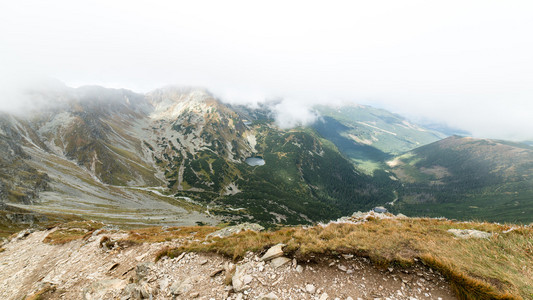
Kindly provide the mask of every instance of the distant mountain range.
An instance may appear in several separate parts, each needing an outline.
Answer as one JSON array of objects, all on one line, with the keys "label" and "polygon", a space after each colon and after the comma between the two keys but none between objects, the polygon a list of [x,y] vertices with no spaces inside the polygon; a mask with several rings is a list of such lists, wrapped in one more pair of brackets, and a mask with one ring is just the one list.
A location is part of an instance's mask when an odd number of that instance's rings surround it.
[{"label": "distant mountain range", "polygon": [[284,130],[275,125],[273,113],[267,103],[254,108],[224,104],[206,90],[166,87],[146,94],[91,86],[72,89],[67,87],[52,91],[34,91],[32,96],[47,104],[22,116],[3,113],[0,118],[0,202],[5,206],[39,212],[75,214],[119,224],[179,224],[253,221],[265,224],[296,224],[330,220],[357,210],[366,210],[379,205],[411,215],[441,215],[459,218],[480,218],[501,221],[508,220],[530,222],[533,216],[531,147],[524,144],[456,137],[418,125],[387,111],[366,106],[315,107],[321,119],[311,126]]}]

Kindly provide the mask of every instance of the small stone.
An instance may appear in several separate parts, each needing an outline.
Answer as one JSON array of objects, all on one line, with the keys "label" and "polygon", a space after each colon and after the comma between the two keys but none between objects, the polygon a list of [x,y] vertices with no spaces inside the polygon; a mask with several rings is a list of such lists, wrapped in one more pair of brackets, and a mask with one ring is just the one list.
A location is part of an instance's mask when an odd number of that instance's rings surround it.
[{"label": "small stone", "polygon": [[285,264],[290,262],[291,260],[289,258],[283,257],[278,257],[273,259],[272,258],[271,265],[272,267],[276,268],[280,267]]},{"label": "small stone", "polygon": [[155,264],[152,262],[145,262],[136,266],[136,272],[137,280],[140,281],[149,275],[150,271],[155,267]]},{"label": "small stone", "polygon": [[252,282],[253,278],[251,275],[248,274],[244,276],[243,279],[243,283],[246,285]]},{"label": "small stone", "polygon": [[337,265],[338,269],[344,272],[346,272],[348,270],[346,266],[342,265],[338,265],[338,267]]},{"label": "small stone", "polygon": [[171,294],[174,295],[180,295],[186,293],[192,289],[192,284],[190,284],[189,279],[188,281],[187,279],[182,282],[175,282],[175,283],[171,285],[170,290]]},{"label": "small stone", "polygon": [[194,293],[190,293],[190,297],[193,298],[198,298],[199,297],[199,293],[197,292],[192,292]]},{"label": "small stone", "polygon": [[329,296],[328,295],[328,294],[324,292],[320,297],[319,300],[327,300]]},{"label": "small stone", "polygon": [[208,260],[207,259],[203,259],[199,261],[199,265],[203,265],[207,264]]},{"label": "small stone", "polygon": [[211,271],[210,277],[214,277],[218,275],[219,274],[221,274],[224,270],[224,268],[219,268],[217,269],[212,272]]},{"label": "small stone", "polygon": [[275,300],[279,299],[277,295],[273,292],[271,292],[265,295],[263,294],[259,296],[259,299],[262,300]]},{"label": "small stone", "polygon": [[314,294],[316,291],[316,287],[312,284],[307,284],[306,283],[305,290],[307,293]]},{"label": "small stone", "polygon": [[282,248],[286,245],[284,244],[277,244],[269,249],[263,256],[261,259],[261,261],[266,261],[283,256],[283,253],[284,255]]},{"label": "small stone", "polygon": [[299,265],[296,267],[296,271],[299,273],[302,273],[304,269],[301,265]]}]

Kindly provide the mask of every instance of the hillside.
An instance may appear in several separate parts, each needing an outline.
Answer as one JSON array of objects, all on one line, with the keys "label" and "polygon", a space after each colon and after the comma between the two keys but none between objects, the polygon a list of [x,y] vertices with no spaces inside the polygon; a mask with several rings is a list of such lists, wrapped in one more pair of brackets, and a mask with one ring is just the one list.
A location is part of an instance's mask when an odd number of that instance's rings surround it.
[{"label": "hillside", "polygon": [[394,156],[416,148],[439,140],[447,136],[443,133],[414,124],[402,117],[384,110],[362,105],[348,105],[339,107],[327,106],[315,106],[322,117],[321,121],[316,122],[313,126],[322,136],[331,141],[349,158],[361,168],[370,172],[381,167],[383,161]]},{"label": "hillside", "polygon": [[[393,199],[392,191],[359,172],[344,157],[332,143],[306,128],[283,130],[275,126],[264,109],[241,109],[225,105],[205,90],[168,86],[144,95],[125,90],[89,86],[75,89],[63,87],[53,91],[33,91],[31,96],[46,104],[30,109],[25,116],[1,115],[0,149],[4,155],[0,181],[0,200],[12,207],[45,213],[75,214],[129,226],[144,224],[192,225],[196,223],[242,222],[251,220],[265,224],[298,224],[329,220],[341,216],[346,210],[367,209]],[[249,165],[246,159],[261,159],[264,165]]]},{"label": "hillside", "polygon": [[27,230],[11,236],[0,248],[0,298],[5,299],[197,299],[354,299],[362,298],[421,299],[530,299],[533,295],[532,284],[533,264],[531,242],[533,232],[530,226],[500,225],[486,223],[454,222],[443,219],[412,219],[399,215],[367,213],[359,212],[331,223],[314,226],[282,228],[276,231],[262,231],[258,225],[248,224],[224,228],[207,226],[185,227],[156,227],[123,231],[101,223],[91,221],[63,223],[39,231]]},{"label": "hillside", "polygon": [[470,138],[455,136],[415,149],[388,162],[395,177],[405,185],[398,189],[400,196],[392,209],[417,215],[443,216],[465,220],[476,219],[513,222],[530,222],[533,210],[533,148],[527,145],[502,141]]}]

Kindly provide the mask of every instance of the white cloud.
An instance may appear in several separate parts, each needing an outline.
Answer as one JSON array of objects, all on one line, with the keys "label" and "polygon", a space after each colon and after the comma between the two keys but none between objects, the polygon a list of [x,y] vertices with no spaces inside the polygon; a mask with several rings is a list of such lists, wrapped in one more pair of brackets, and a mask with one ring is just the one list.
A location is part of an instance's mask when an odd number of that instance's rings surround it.
[{"label": "white cloud", "polygon": [[278,126],[283,129],[293,128],[293,127],[310,125],[317,120],[318,116],[312,109],[304,104],[288,99],[286,99],[276,104],[272,108],[275,115],[275,121]]},{"label": "white cloud", "polygon": [[[484,137],[511,138],[533,137],[531,123],[533,91],[533,41],[530,37],[533,26],[533,4],[530,0],[508,2],[491,0],[457,1],[398,1],[394,0],[313,2],[309,1],[270,1],[265,3],[250,1],[98,1],[84,2],[62,0],[30,1],[3,1],[0,7],[0,79],[31,73],[37,73],[63,80],[69,85],[98,84],[110,87],[123,87],[142,92],[169,84],[204,86],[226,100],[234,102],[257,102],[264,98],[281,97],[298,104],[319,103],[344,100],[377,105],[403,113],[415,118],[428,118],[458,126]],[[0,104],[3,108],[11,104],[3,95]]]}]

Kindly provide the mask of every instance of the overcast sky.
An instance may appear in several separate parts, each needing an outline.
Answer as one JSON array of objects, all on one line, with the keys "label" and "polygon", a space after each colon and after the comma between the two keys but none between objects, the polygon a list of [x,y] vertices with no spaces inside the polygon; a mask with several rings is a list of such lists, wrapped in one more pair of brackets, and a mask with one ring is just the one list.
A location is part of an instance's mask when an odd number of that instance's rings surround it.
[{"label": "overcast sky", "polygon": [[300,105],[349,101],[382,107],[416,120],[439,122],[470,131],[477,137],[515,139],[533,139],[533,1],[466,1],[306,1],[24,1],[0,1],[0,89],[4,90],[0,104],[6,106],[14,103],[6,91],[15,84],[33,77],[55,77],[70,86],[97,84],[109,87],[125,87],[141,93],[168,84],[204,86],[228,101],[259,101],[266,98],[281,97],[286,99],[287,117],[299,115]]}]

